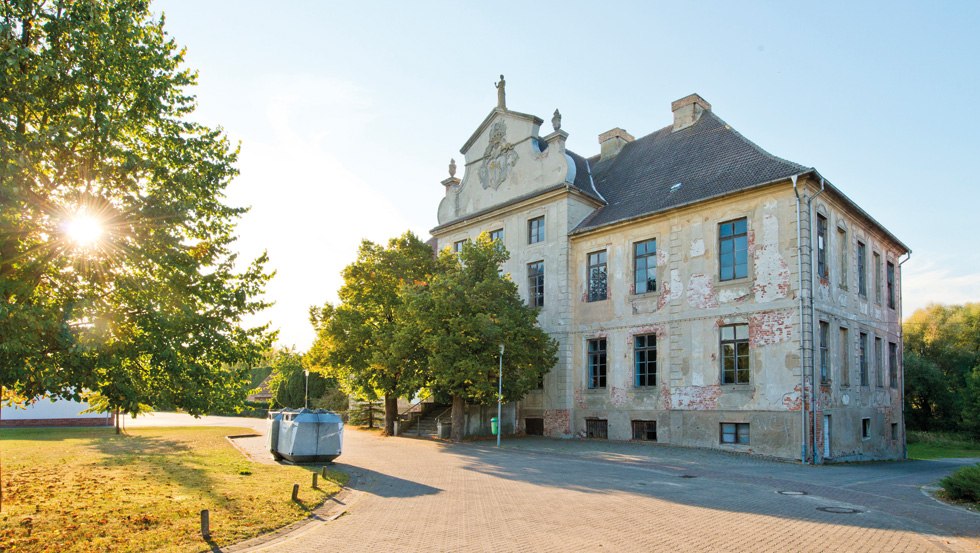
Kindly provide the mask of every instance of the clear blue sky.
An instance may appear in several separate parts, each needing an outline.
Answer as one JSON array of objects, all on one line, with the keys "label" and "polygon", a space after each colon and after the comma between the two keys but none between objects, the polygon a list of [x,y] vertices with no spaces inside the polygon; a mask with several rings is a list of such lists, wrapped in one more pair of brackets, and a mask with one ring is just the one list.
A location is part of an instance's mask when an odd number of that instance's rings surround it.
[{"label": "clear blue sky", "polygon": [[597,134],[619,125],[639,138],[670,123],[670,102],[695,91],[712,103],[714,112],[771,153],[817,169],[914,250],[904,269],[905,316],[930,302],[957,303],[980,300],[980,248],[974,234],[980,191],[974,169],[980,155],[980,2],[905,3],[659,2],[474,2],[459,6],[444,2],[279,2],[166,0],[154,2],[154,11],[166,13],[168,33],[188,49],[188,65],[200,71],[197,120],[222,127],[242,145],[241,174],[229,191],[230,201],[253,209],[241,222],[239,251],[252,258],[265,248],[278,275],[267,291],[277,305],[262,315],[281,330],[280,342],[306,349],[314,336],[307,320],[307,307],[335,300],[342,267],[353,260],[359,239],[385,240],[410,228],[425,239],[434,225],[448,162],[495,104],[494,81],[506,74],[509,108],[549,119],[556,106],[561,110],[569,148],[586,156],[598,152]]}]

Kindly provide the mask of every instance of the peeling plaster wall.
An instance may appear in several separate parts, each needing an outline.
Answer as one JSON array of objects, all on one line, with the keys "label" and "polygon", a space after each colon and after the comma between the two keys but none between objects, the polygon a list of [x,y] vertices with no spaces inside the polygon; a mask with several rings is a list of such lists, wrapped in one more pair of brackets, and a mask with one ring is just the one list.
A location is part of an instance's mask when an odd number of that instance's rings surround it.
[{"label": "peeling plaster wall", "polygon": [[[819,450],[824,444],[823,415],[829,415],[831,461],[895,458],[901,454],[904,429],[892,440],[891,424],[902,424],[900,387],[878,386],[859,386],[858,333],[868,332],[870,355],[874,353],[874,336],[882,337],[886,357],[890,340],[899,344],[900,294],[899,248],[828,193],[815,202],[828,221],[830,278],[814,281],[814,332],[820,319],[830,324],[832,379],[820,385],[815,405],[809,400],[810,385],[801,391],[800,326],[795,194],[788,182],[572,237],[567,236],[597,205],[562,189],[438,230],[438,247],[503,227],[504,243],[512,257],[504,265],[523,297],[528,295],[526,266],[534,261],[545,261],[545,302],[538,321],[559,343],[558,363],[544,379],[544,389],[532,392],[514,408],[518,430],[528,417],[542,418],[547,437],[585,436],[585,418],[606,419],[609,439],[631,440],[631,420],[657,421],[658,441],[680,445],[728,449],[798,459],[803,429],[801,410],[808,409],[807,433],[816,432]],[[474,174],[488,141],[481,136],[469,151],[462,183],[449,191],[440,209],[440,222],[449,214],[471,213],[561,182],[564,174],[560,162],[534,150],[531,140],[538,127],[519,121],[509,127],[507,137],[520,157],[498,189],[483,189]],[[747,218],[748,277],[721,282],[718,267],[718,224],[743,217]],[[721,383],[720,325],[748,324],[750,347],[750,383]],[[848,285],[839,286],[837,225],[847,229],[847,248],[853,252],[859,239],[868,245],[868,295],[858,295],[855,256],[848,256]],[[632,249],[636,241],[657,240],[657,289],[636,295]],[[634,344],[636,335],[657,335],[657,386],[637,387],[634,380]],[[607,387],[588,389],[585,341],[600,337],[607,339]],[[587,255],[600,249],[607,252],[607,299],[587,302]],[[720,423],[750,423],[751,437],[749,446],[720,444]],[[851,386],[842,386],[839,377],[840,357],[837,328],[849,328]],[[897,309],[886,308],[884,261],[895,264]],[[527,220],[544,215],[547,239],[539,244],[527,244]],[[874,301],[873,252],[882,254],[882,302]],[[861,437],[861,419],[871,420],[871,436]],[[803,179],[800,184],[812,196],[816,185]],[[809,426],[809,410],[816,408],[816,427]],[[814,366],[819,367],[817,340],[814,334]],[[878,367],[872,358],[868,370]]]},{"label": "peeling plaster wall", "polygon": [[[829,275],[826,279],[815,278],[814,301],[814,327],[817,331],[821,320],[829,326],[829,379],[821,383],[816,405],[818,453],[824,453],[824,415],[830,415],[829,462],[902,458],[904,438],[904,416],[901,395],[903,380],[901,328],[901,278],[899,262],[903,253],[900,246],[881,233],[832,193],[825,193],[815,200],[812,221],[815,230],[817,213],[827,218],[828,234],[827,259]],[[860,294],[858,282],[857,245],[859,241],[866,245],[866,294]],[[868,386],[861,386],[859,342],[861,332],[867,334]],[[895,310],[887,306],[886,271],[887,261],[895,265]],[[889,343],[895,343],[898,349],[897,381],[893,386],[889,379]],[[880,301],[876,295],[874,253],[880,254]],[[882,359],[880,363],[875,355],[875,336],[882,340]],[[848,347],[841,347],[840,328],[848,329]],[[870,419],[871,428],[868,438],[862,435],[863,418]],[[846,269],[842,271],[840,253],[843,248],[847,252]],[[819,350],[816,343],[818,336],[815,340],[815,366],[819,372]],[[845,354],[847,358],[848,376],[846,383],[842,373]],[[837,229],[845,229],[846,243],[842,243]],[[897,424],[895,440],[892,436],[892,424]],[[879,387],[877,373],[880,369],[882,374]],[[847,274],[842,283],[841,273]]]},{"label": "peeling plaster wall", "polygon": [[[657,420],[659,441],[690,446],[738,449],[791,458],[799,456],[801,424],[799,410],[800,360],[795,221],[795,197],[789,185],[740,196],[573,238],[569,272],[571,293],[570,370],[574,398],[571,424],[576,435],[584,435],[586,418],[607,419],[610,439],[631,439],[631,420]],[[718,223],[744,217],[748,218],[749,277],[722,282],[718,275]],[[719,353],[720,325],[743,324],[749,325],[751,378],[749,384],[722,384]],[[632,243],[652,238],[658,241],[657,291],[634,294]],[[658,383],[655,387],[639,388],[634,385],[634,335],[657,334]],[[608,300],[587,303],[587,254],[604,249],[607,253]],[[586,340],[599,337],[607,339],[607,388],[588,389]],[[720,442],[721,422],[751,422],[751,446],[723,446]]]}]

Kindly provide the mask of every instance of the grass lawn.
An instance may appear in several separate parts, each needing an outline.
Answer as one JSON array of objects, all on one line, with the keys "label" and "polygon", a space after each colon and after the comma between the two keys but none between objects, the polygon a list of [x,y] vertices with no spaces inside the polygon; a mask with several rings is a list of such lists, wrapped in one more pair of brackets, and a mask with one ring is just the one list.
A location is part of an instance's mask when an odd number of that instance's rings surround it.
[{"label": "grass lawn", "polygon": [[[0,515],[0,552],[62,551],[67,552],[195,552],[212,550],[200,535],[200,510],[210,509],[212,542],[222,547],[283,526],[304,517],[348,480],[345,474],[332,470],[329,481],[320,480],[319,491],[311,488],[311,472],[314,468],[253,463],[229,443],[224,436],[252,433],[242,428],[137,428],[117,437],[112,428],[86,429],[0,429],[3,499]],[[290,500],[293,483],[300,483],[299,505]]]},{"label": "grass lawn", "polygon": [[954,433],[913,431],[909,430],[907,438],[908,455],[910,459],[924,459],[976,457],[980,459],[980,442],[973,441],[968,436]]}]

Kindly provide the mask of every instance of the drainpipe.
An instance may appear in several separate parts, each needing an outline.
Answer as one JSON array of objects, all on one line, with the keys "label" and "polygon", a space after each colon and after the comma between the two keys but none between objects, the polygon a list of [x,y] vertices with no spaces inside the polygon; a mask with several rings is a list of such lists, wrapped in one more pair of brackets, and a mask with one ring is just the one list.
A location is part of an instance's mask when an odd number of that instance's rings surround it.
[{"label": "drainpipe", "polygon": [[799,298],[800,328],[801,332],[800,339],[801,399],[801,464],[806,464],[806,421],[805,398],[805,380],[804,363],[805,355],[804,340],[802,334],[804,319],[804,299],[802,257],[803,253],[802,243],[801,218],[801,200],[797,183],[799,175],[793,175],[791,178],[794,193],[796,197],[797,231],[798,263],[799,289]]},{"label": "drainpipe", "polygon": [[[806,464],[807,435],[806,398],[806,374],[804,369],[806,354],[803,337],[805,302],[808,301],[813,312],[813,294],[815,285],[813,279],[812,260],[811,258],[810,287],[808,298],[804,296],[803,263],[804,249],[802,239],[802,200],[798,184],[798,174],[791,177],[794,193],[796,197],[797,217],[798,270],[800,295],[800,324],[801,334],[800,338],[801,400],[801,464]],[[816,442],[815,438],[816,420],[816,407],[815,378],[815,366],[811,363],[811,391],[810,398],[812,427],[815,431],[811,433],[809,442],[813,456],[812,464],[816,464]],[[825,191],[825,179],[820,178],[820,191],[812,197],[807,198],[806,215],[809,220],[812,209],[812,201]],[[815,313],[811,313],[811,331],[812,331]],[[812,258],[812,247],[806,253]],[[812,240],[812,228],[808,240]],[[811,334],[811,342],[814,340]]]},{"label": "drainpipe", "polygon": [[[812,452],[812,464],[816,464],[817,457],[816,442],[816,436],[817,420],[816,416],[817,406],[816,380],[815,376],[816,368],[816,362],[811,363],[811,418],[813,431],[811,436]],[[810,294],[808,299],[811,311],[811,332],[813,332],[817,325],[815,320],[816,316],[814,307],[815,275],[812,264],[812,225],[809,240],[811,242],[808,255],[811,255],[810,286]],[[825,192],[825,180],[820,176],[820,190],[811,197],[807,199],[807,217],[809,218],[812,211],[812,201]],[[811,345],[814,341],[812,335],[811,337]]]},{"label": "drainpipe", "polygon": [[[902,310],[903,304],[901,300],[900,295],[898,323],[899,321],[899,357],[902,367],[900,383],[901,384],[900,391],[901,411],[902,415],[901,419],[902,439],[902,456],[903,460],[907,460],[907,442],[905,424],[904,400],[905,396],[904,383],[904,327],[902,321]],[[908,250],[906,259],[898,263],[899,270],[901,270],[902,265],[910,259],[912,252]]]}]

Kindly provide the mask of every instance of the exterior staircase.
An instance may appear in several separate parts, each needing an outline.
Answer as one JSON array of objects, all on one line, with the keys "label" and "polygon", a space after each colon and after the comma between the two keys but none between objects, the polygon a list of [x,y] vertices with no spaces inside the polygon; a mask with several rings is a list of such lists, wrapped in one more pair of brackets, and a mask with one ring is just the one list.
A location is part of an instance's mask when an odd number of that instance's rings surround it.
[{"label": "exterior staircase", "polygon": [[413,436],[429,438],[437,438],[437,423],[441,419],[444,424],[448,424],[451,410],[451,406],[437,403],[423,403],[418,411],[410,411],[400,415],[398,435],[411,437]]}]

